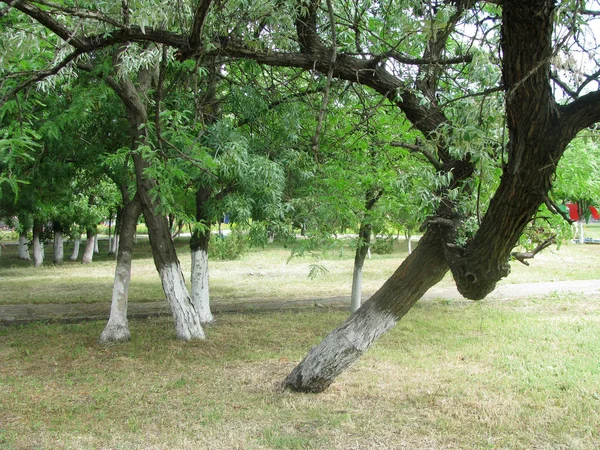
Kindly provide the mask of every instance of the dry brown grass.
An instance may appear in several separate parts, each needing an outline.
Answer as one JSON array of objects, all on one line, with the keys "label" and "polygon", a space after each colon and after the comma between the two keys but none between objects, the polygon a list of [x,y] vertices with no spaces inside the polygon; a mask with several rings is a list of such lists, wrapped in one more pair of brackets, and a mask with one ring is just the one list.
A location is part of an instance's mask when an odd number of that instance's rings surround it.
[{"label": "dry brown grass", "polygon": [[600,305],[597,299],[554,296],[547,298],[481,303],[430,301],[421,302],[356,365],[342,375],[329,390],[319,396],[283,392],[280,382],[307,350],[344,319],[347,313],[335,311],[235,314],[219,315],[217,325],[208,329],[208,341],[184,344],[173,339],[172,323],[167,318],[131,322],[133,341],[105,348],[95,341],[105,323],[97,322],[73,325],[32,325],[0,329],[0,446],[7,448],[236,449],[313,448],[324,449],[454,449],[458,448],[589,449],[600,448]]}]

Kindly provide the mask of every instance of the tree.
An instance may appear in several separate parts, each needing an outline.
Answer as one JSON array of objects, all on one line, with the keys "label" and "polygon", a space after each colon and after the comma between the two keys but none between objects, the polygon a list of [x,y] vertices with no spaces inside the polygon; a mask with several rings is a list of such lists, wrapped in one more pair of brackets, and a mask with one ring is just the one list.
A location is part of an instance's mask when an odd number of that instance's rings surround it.
[{"label": "tree", "polygon": [[[263,64],[299,68],[367,86],[404,114],[422,137],[413,143],[445,182],[436,187],[437,202],[434,214],[423,223],[424,234],[417,249],[406,259],[381,289],[343,324],[317,345],[286,379],[285,386],[300,391],[319,392],[327,388],[339,373],[360,357],[380,335],[394,326],[425,292],[451,270],[458,289],[465,298],[481,300],[510,272],[508,261],[522,233],[547,198],[558,163],[568,144],[580,131],[600,121],[600,92],[592,89],[599,73],[593,58],[587,58],[592,70],[568,80],[564,75],[575,75],[574,69],[552,67],[556,55],[570,54],[572,48],[592,49],[585,39],[586,17],[596,17],[579,2],[564,2],[558,7],[553,0],[482,2],[470,0],[376,4],[356,2],[352,7],[334,9],[332,0],[322,9],[320,1],[271,3],[255,8],[234,1],[215,9],[211,35],[202,34],[211,1],[201,1],[183,26],[186,32],[149,25],[148,17],[132,15],[139,25],[124,24],[107,13],[78,9],[78,16],[101,18],[110,31],[99,34],[82,29],[80,33],[27,1],[10,3],[70,43],[76,50],[50,66],[56,72],[79,56],[119,42],[154,41],[176,48],[179,59],[213,56],[252,59]],[[486,157],[495,162],[503,172],[489,203],[477,202],[479,214],[473,225],[472,195],[477,192],[477,163]],[[499,92],[504,93],[507,139],[472,147],[475,132],[492,128],[482,111],[499,101]],[[479,108],[471,115],[463,116],[466,106],[477,97]],[[235,17],[244,25],[225,29],[230,22],[222,18]],[[20,84],[36,82],[39,73]],[[363,50],[357,54],[355,41]],[[62,14],[75,14],[62,8]]]}]

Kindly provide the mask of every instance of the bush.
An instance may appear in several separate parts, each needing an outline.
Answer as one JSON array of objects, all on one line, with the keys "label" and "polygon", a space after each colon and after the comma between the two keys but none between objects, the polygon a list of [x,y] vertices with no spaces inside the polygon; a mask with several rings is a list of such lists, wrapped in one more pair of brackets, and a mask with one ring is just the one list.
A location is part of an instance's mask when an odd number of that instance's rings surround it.
[{"label": "bush", "polygon": [[378,254],[389,254],[393,253],[395,237],[387,237],[385,238],[377,238],[373,244],[371,245],[371,249],[373,253]]},{"label": "bush", "polygon": [[233,260],[238,259],[249,250],[249,241],[246,235],[237,230],[233,230],[229,235],[218,237],[212,239],[209,248],[209,253],[210,257],[220,260]]}]

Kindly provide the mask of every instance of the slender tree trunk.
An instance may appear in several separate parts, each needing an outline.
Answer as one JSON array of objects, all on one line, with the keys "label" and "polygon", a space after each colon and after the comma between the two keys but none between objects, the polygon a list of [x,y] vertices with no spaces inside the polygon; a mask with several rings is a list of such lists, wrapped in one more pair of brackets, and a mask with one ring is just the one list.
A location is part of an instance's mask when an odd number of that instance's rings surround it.
[{"label": "slender tree trunk", "polygon": [[364,262],[369,252],[369,248],[372,229],[370,225],[363,222],[360,227],[358,241],[355,255],[354,264],[352,285],[351,298],[351,309],[353,313],[361,307],[361,300]]},{"label": "slender tree trunk", "polygon": [[73,250],[71,255],[69,259],[71,261],[77,261],[79,255],[81,239],[81,235],[82,234],[78,233],[75,238],[73,244]]},{"label": "slender tree trunk", "polygon": [[427,232],[414,252],[408,256],[392,276],[365,304],[354,313],[337,329],[332,332],[319,344],[311,349],[307,356],[288,376],[285,381],[285,386],[296,391],[309,392],[322,392],[349,366],[365,353],[376,339],[395,325],[425,293],[431,287],[440,281],[449,268],[444,256],[443,243],[439,232],[432,230]]},{"label": "slender tree trunk", "polygon": [[128,298],[129,286],[131,278],[131,265],[133,249],[133,238],[136,225],[141,212],[141,205],[138,195],[123,208],[121,233],[122,239],[117,258],[113,288],[110,316],[108,322],[99,339],[101,343],[127,341],[130,337],[127,315]]},{"label": "slender tree trunk", "polygon": [[406,231],[405,232],[405,237],[407,244],[408,252],[409,256],[412,252],[412,245],[411,236],[410,232]]},{"label": "slender tree trunk", "polygon": [[33,230],[33,243],[34,265],[36,267],[42,266],[44,259],[44,250],[42,236],[43,228],[43,224],[38,221],[34,221]]},{"label": "slender tree trunk", "polygon": [[208,248],[210,236],[210,230],[206,230],[202,233],[194,232],[190,241],[191,255],[191,297],[195,308],[198,313],[201,323],[206,324],[214,322],[214,318],[210,309],[209,280],[209,271]]},{"label": "slender tree trunk", "polygon": [[584,228],[584,220],[582,219],[580,219],[577,224],[578,224],[578,243],[583,244],[585,243]]},{"label": "slender tree trunk", "polygon": [[93,252],[95,254],[99,254],[99,241],[97,233],[96,233],[94,241]]},{"label": "slender tree trunk", "polygon": [[53,248],[53,264],[62,264],[64,259],[64,240],[63,227],[61,223],[57,221],[54,221],[53,224],[54,237]]},{"label": "slender tree trunk", "polygon": [[30,261],[31,259],[28,246],[27,231],[22,231],[24,232],[20,232],[19,236],[18,253],[18,258],[22,260]]},{"label": "slender tree trunk", "polygon": [[82,258],[82,264],[87,264],[92,262],[94,253],[94,246],[97,234],[95,229],[91,228],[87,230],[87,239],[86,244]]}]

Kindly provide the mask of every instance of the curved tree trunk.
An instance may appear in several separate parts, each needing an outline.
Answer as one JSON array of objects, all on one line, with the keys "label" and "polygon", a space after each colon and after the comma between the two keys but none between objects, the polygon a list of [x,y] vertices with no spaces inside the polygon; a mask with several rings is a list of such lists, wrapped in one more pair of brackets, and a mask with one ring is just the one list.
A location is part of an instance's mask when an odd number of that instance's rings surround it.
[{"label": "curved tree trunk", "polygon": [[43,228],[43,224],[38,221],[34,221],[33,230],[33,244],[34,266],[38,267],[42,265],[44,260],[44,250],[42,238]]},{"label": "curved tree trunk", "polygon": [[335,378],[362,355],[376,339],[395,325],[425,293],[431,287],[440,281],[449,268],[444,256],[443,241],[438,232],[431,230],[425,234],[416,250],[406,259],[386,283],[359,309],[354,313],[337,329],[332,332],[319,344],[311,349],[307,356],[288,376],[285,381],[285,386],[296,391],[307,392],[322,392],[333,382]]},{"label": "curved tree trunk", "polygon": [[95,242],[97,235],[95,229],[87,229],[87,239],[86,244],[82,258],[82,264],[88,264],[92,262],[94,253],[94,248]]},{"label": "curved tree trunk", "polygon": [[101,343],[126,341],[130,339],[130,333],[128,325],[127,312],[129,286],[131,278],[131,265],[133,249],[133,238],[137,221],[141,213],[141,205],[138,195],[123,208],[121,234],[122,240],[118,253],[113,286],[112,298],[110,316],[108,322],[99,339]]},{"label": "curved tree trunk", "polygon": [[18,258],[22,260],[30,261],[31,259],[29,251],[27,235],[27,231],[22,231],[24,232],[20,232],[19,236],[18,251]]},{"label": "curved tree trunk", "polygon": [[77,261],[79,255],[81,239],[81,234],[78,233],[75,238],[73,242],[73,250],[71,255],[69,259],[71,261]]}]

